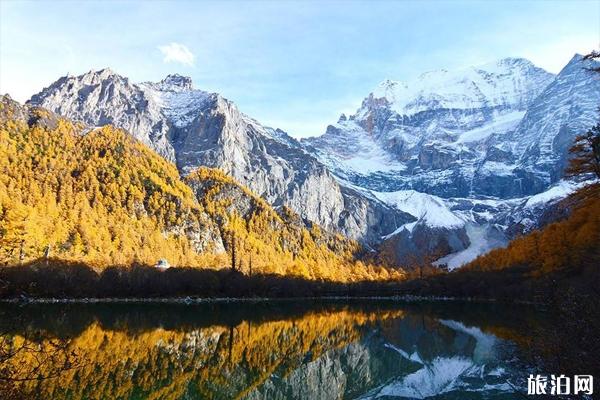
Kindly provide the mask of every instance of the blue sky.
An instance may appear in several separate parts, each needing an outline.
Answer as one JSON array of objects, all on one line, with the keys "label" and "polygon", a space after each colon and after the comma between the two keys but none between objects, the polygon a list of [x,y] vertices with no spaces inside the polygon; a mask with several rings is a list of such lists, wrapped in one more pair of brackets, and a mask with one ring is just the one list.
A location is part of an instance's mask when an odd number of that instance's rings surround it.
[{"label": "blue sky", "polygon": [[398,2],[320,1],[165,2],[159,1],[32,1],[0,0],[0,90],[22,102],[64,74],[80,74],[93,69],[110,68],[134,81],[161,80],[166,74],[175,72],[192,77],[197,88],[218,92],[237,103],[241,110],[267,125],[282,128],[296,137],[323,134],[327,125],[336,121],[341,112],[352,113],[376,85],[384,79],[408,80],[425,71],[442,68],[453,69],[484,63],[507,56],[525,57],[552,72],[558,72],[574,53],[600,48],[600,1],[462,1]]}]

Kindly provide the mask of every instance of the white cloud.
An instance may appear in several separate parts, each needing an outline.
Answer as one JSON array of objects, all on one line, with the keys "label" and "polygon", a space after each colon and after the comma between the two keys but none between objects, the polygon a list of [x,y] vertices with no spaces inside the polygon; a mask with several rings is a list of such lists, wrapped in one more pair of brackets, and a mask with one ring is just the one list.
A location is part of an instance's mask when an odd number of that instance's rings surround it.
[{"label": "white cloud", "polygon": [[167,63],[170,62],[175,62],[190,66],[194,66],[194,54],[184,45],[176,42],[172,42],[167,45],[158,46],[158,48],[164,56],[163,61]]}]

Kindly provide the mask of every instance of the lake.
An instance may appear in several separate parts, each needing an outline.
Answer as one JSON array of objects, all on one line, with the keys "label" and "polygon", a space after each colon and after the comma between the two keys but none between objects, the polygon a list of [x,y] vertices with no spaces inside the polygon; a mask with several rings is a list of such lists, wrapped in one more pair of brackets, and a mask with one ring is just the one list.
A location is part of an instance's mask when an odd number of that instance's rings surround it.
[{"label": "lake", "polygon": [[531,370],[520,356],[536,326],[543,323],[539,312],[531,308],[462,302],[411,302],[357,299],[353,300],[299,300],[260,302],[220,302],[196,304],[116,303],[90,304],[0,304],[2,390],[5,398],[74,399],[294,399],[505,399],[522,398],[524,383]]}]

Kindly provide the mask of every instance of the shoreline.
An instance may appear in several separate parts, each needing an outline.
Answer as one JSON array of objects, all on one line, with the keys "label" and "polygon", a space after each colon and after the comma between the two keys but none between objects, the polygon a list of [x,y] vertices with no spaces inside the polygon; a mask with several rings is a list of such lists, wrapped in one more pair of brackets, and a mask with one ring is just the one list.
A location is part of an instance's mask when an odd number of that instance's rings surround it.
[{"label": "shoreline", "polygon": [[22,305],[31,304],[117,304],[121,303],[138,304],[186,304],[184,305],[219,303],[261,303],[278,302],[311,301],[352,301],[356,300],[369,301],[423,302],[461,302],[511,304],[516,304],[535,305],[540,306],[545,304],[526,301],[517,300],[510,302],[503,301],[495,299],[477,298],[465,298],[438,296],[422,296],[405,295],[401,296],[326,296],[296,297],[248,297],[232,298],[228,297],[212,298],[175,297],[165,298],[48,298],[6,298],[0,299],[0,303],[18,304]]}]

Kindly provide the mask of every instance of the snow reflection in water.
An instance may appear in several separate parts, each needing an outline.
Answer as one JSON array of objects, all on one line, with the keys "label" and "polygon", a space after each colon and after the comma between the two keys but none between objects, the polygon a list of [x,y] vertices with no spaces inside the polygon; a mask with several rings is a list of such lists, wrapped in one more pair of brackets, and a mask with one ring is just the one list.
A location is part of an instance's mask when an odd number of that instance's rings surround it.
[{"label": "snow reflection in water", "polygon": [[508,383],[512,377],[507,371],[506,367],[501,366],[500,354],[496,348],[498,340],[495,336],[482,332],[479,328],[466,326],[458,321],[448,320],[438,320],[440,324],[449,328],[458,333],[471,336],[476,342],[470,358],[463,355],[436,357],[429,361],[423,361],[416,348],[411,355],[407,351],[390,344],[385,346],[396,351],[408,360],[420,365],[420,369],[405,376],[400,376],[393,380],[372,390],[359,399],[398,398],[425,399],[453,393],[460,398],[467,393],[485,395],[486,399],[495,394],[506,394],[515,392],[515,388]]}]

